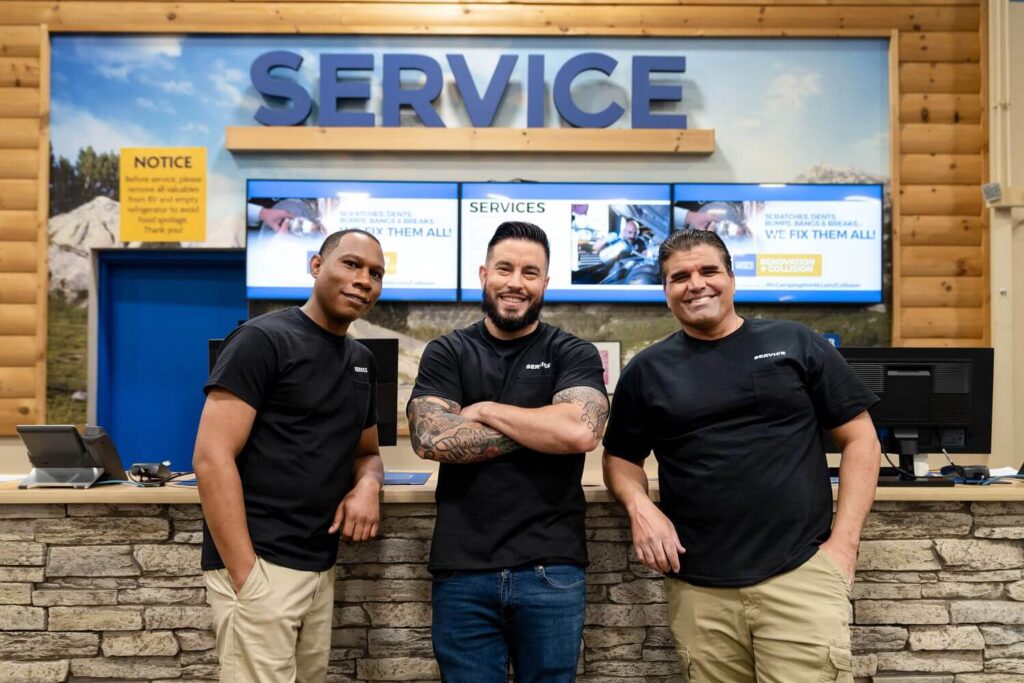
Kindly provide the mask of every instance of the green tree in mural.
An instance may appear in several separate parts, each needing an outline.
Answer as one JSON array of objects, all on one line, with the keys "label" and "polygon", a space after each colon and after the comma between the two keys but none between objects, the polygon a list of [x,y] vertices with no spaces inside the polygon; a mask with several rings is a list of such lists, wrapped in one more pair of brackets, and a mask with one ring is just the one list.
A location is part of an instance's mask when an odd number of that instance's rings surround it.
[{"label": "green tree in mural", "polygon": [[74,164],[63,156],[55,157],[51,145],[50,152],[50,215],[57,215],[74,209],[98,196],[105,196],[119,201],[119,154],[112,152],[98,154],[91,146],[80,149]]}]

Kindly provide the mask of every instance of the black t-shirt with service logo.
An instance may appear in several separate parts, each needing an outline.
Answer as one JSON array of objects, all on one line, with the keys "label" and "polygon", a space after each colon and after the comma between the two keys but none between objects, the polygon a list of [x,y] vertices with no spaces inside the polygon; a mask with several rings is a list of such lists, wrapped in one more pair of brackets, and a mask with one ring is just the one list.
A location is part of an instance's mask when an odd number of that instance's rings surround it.
[{"label": "black t-shirt with service logo", "polygon": [[681,555],[679,577],[699,586],[746,587],[799,566],[812,556],[830,534],[832,499],[822,432],[844,424],[878,401],[825,339],[798,323],[747,319],[737,331],[721,339],[705,342],[679,332],[638,353],[623,372],[617,385],[604,444],[612,454],[639,463],[653,450],[658,462],[661,508],[672,521],[687,552]]},{"label": "black t-shirt with service logo", "polygon": [[[585,454],[544,454],[523,447],[495,459],[469,464],[441,464],[436,494],[437,516],[429,563],[431,571],[497,569],[533,564],[586,564],[585,514],[586,505],[581,485]],[[435,395],[465,406],[488,400],[529,409],[550,405],[555,394],[571,387],[591,387],[604,393],[603,366],[594,345],[542,322],[532,334],[511,341],[493,338],[482,321],[430,342],[423,354],[412,398]]]},{"label": "black t-shirt with service logo", "polygon": [[[295,307],[253,318],[232,332],[224,342],[205,389],[224,388],[257,410],[249,437],[236,461],[241,478],[248,527],[256,553],[273,563],[303,571],[324,571],[336,563],[339,535],[327,533],[338,504],[354,485],[354,455],[363,430],[376,424],[376,372],[372,353],[354,339],[329,333]],[[205,524],[201,567],[206,570],[224,566]]]}]

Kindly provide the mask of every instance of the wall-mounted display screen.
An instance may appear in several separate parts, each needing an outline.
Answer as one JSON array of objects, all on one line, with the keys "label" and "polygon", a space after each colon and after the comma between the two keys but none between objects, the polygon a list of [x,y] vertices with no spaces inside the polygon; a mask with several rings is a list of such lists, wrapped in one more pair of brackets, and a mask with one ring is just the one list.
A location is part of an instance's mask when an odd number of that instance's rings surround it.
[{"label": "wall-mounted display screen", "polygon": [[509,220],[528,221],[541,227],[548,236],[551,252],[549,268],[550,283],[545,296],[547,301],[613,301],[620,302],[661,301],[663,297],[658,273],[657,256],[658,247],[671,231],[671,201],[669,185],[648,184],[520,183],[466,183],[462,185],[461,218],[461,296],[464,301],[481,301],[478,270],[485,260],[487,244],[499,224]]},{"label": "wall-mounted display screen", "polygon": [[829,185],[679,184],[674,186],[674,226],[677,230],[688,226],[715,230],[728,245],[733,261],[737,302],[826,303],[877,303],[882,301],[882,185]]},{"label": "wall-mounted display screen", "polygon": [[319,181],[306,180],[249,180],[247,186],[246,296],[251,299],[306,299],[311,292],[312,279],[309,273],[309,260],[328,234],[345,229],[362,229],[376,236],[382,244],[387,267],[381,300],[422,301],[455,301],[457,293],[458,252],[458,185],[454,183]]}]

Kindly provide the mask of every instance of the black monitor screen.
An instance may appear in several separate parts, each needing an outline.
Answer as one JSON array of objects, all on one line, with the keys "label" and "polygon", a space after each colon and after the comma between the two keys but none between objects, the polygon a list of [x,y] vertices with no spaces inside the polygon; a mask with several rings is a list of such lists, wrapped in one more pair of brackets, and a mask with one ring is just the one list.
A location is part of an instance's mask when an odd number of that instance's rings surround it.
[{"label": "black monitor screen", "polygon": [[991,448],[993,350],[989,348],[873,348],[840,347],[839,350],[854,371],[881,400],[869,411],[886,452],[902,454],[950,452],[955,453],[989,453]]},{"label": "black monitor screen", "polygon": [[398,366],[398,340],[394,338],[368,339],[361,338],[357,340],[367,347],[373,354],[377,372],[377,387],[378,436],[380,446],[394,446],[397,442]]}]

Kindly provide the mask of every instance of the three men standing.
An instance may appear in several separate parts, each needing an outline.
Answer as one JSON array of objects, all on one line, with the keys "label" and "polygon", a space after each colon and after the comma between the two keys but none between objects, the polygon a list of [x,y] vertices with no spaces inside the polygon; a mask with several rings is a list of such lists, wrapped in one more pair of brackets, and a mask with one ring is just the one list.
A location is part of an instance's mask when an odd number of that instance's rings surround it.
[{"label": "three men standing", "polygon": [[[659,261],[668,306],[682,330],[638,354],[622,374],[604,443],[605,482],[630,514],[635,555],[647,566],[667,574],[670,622],[689,680],[732,683],[852,680],[847,610],[860,533],[873,499],[880,451],[867,409],[877,400],[826,341],[798,324],[739,318],[733,306],[735,282],[726,245],[712,232],[683,230],[661,244]],[[413,448],[420,457],[440,462],[436,523],[431,551],[434,650],[444,682],[506,683],[510,665],[519,683],[574,681],[584,621],[586,547],[583,454],[597,445],[608,411],[601,361],[593,345],[540,321],[550,255],[546,234],[531,223],[507,222],[497,228],[480,271],[485,319],[428,344],[408,409]],[[375,429],[373,356],[344,335],[350,325],[379,298],[384,267],[380,245],[369,234],[348,230],[331,236],[311,261],[315,290],[305,305],[253,319],[228,337],[210,379],[194,457],[206,522],[203,559],[224,679],[318,681],[325,677],[330,640],[336,536],[360,542],[376,535],[382,474]],[[842,449],[839,496],[834,525],[822,427]],[[642,463],[653,449],[659,464],[661,510],[649,498]]]},{"label": "three men standing", "polygon": [[[635,553],[645,565],[669,575],[666,584],[670,622],[682,663],[691,680],[712,683],[786,683],[823,680],[852,681],[848,601],[861,530],[873,500],[880,457],[877,437],[867,411],[877,400],[825,339],[796,323],[740,318],[733,307],[735,284],[728,248],[714,232],[686,230],[672,234],[660,247],[659,260],[667,305],[682,327],[679,332],[638,353],[620,376],[605,438],[604,472],[607,485],[630,515]],[[838,503],[833,526],[831,489],[821,430],[825,428],[842,451]],[[642,462],[653,449],[658,462],[661,509],[650,500]]]},{"label": "three men standing", "polygon": [[480,269],[485,319],[431,342],[424,352],[408,409],[412,446],[420,457],[441,462],[437,491],[437,517],[429,561],[433,577],[433,646],[444,681],[454,683],[506,683],[510,663],[517,682],[552,683],[574,680],[584,622],[586,546],[584,522],[586,507],[581,484],[585,452],[597,446],[608,410],[601,359],[593,345],[538,320],[547,283],[550,251],[545,232],[531,223],[507,222],[499,226],[488,246],[486,262]]}]

